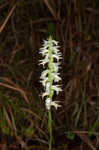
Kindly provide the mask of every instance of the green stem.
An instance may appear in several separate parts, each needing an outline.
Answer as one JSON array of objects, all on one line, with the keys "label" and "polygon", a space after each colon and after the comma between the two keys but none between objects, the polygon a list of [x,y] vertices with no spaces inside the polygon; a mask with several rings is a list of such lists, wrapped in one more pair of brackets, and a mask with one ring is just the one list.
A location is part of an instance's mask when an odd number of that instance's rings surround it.
[{"label": "green stem", "polygon": [[[52,53],[53,49],[52,44],[52,39],[53,38],[49,37],[49,61],[48,68],[50,71],[48,75],[49,80],[50,84],[49,91],[50,89],[49,97],[52,102],[53,92],[52,88],[53,80],[53,75],[52,77],[53,69],[52,63],[53,61]],[[52,139],[53,141],[52,136],[52,117],[51,110],[52,109],[48,110],[48,121],[49,135],[50,136],[49,143],[49,150],[52,150]]]},{"label": "green stem", "polygon": [[49,150],[53,149],[52,148],[52,117],[51,110],[48,110],[48,124],[50,137],[49,142]]}]

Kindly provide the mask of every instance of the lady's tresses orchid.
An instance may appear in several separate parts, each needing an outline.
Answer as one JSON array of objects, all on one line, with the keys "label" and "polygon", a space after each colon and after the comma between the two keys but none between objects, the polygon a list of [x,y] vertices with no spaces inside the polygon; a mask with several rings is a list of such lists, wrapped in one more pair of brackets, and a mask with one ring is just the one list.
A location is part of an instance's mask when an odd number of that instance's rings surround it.
[{"label": "lady's tresses orchid", "polygon": [[60,85],[55,84],[61,80],[60,73],[58,72],[60,67],[60,63],[59,60],[62,59],[62,56],[60,51],[59,50],[58,42],[54,40],[53,41],[51,37],[50,36],[48,40],[44,40],[43,46],[40,50],[40,54],[42,54],[43,58],[44,59],[40,60],[40,65],[43,65],[44,68],[46,68],[41,74],[41,78],[40,76],[41,81],[39,82],[41,82],[43,86],[45,91],[42,96],[45,97],[46,97],[45,103],[47,111],[48,110],[50,110],[51,106],[54,106],[56,109],[62,105],[59,105],[59,101],[52,101],[52,98],[54,94],[55,91],[57,95],[60,91],[62,91],[61,87],[60,86]]}]

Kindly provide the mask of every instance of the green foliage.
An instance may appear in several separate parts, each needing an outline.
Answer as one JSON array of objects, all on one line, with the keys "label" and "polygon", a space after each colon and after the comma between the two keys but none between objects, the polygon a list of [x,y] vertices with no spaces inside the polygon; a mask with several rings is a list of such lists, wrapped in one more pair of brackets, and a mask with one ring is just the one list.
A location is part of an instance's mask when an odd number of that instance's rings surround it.
[{"label": "green foliage", "polygon": [[66,134],[66,137],[71,140],[74,140],[75,136],[75,134],[70,131]]},{"label": "green foliage", "polygon": [[[22,137],[24,136],[28,137],[28,138],[32,136],[34,132],[35,131],[33,127],[30,123],[28,125],[27,122],[29,122],[30,119],[29,114],[27,118],[27,114],[24,112],[20,110],[21,106],[21,105],[24,106],[24,103],[23,105],[21,101],[22,100],[17,99],[13,100],[8,96],[7,95],[2,93],[1,91],[0,94],[0,101],[1,105],[0,114],[0,128],[3,134],[6,135],[13,136],[13,130],[12,132],[8,124],[3,111],[3,108],[4,106],[7,111],[9,118],[11,118],[10,121],[11,121],[12,125],[14,125],[17,129],[18,134]],[[9,112],[8,105],[9,105],[13,113],[13,117],[15,118],[12,118],[11,117]]]},{"label": "green foliage", "polygon": [[88,135],[90,136],[88,137],[92,136],[94,131],[98,129],[99,129],[99,116],[98,116],[95,122],[93,122],[95,123],[91,125],[91,128]]},{"label": "green foliage", "polygon": [[[48,117],[45,113],[44,103],[39,95],[43,90],[39,81],[40,73],[42,69],[38,66],[38,62],[40,59],[38,52],[41,44],[41,40],[50,35],[54,38],[58,40],[61,46],[61,51],[63,54],[62,64],[61,75],[63,79],[62,83],[63,91],[59,96],[54,95],[53,100],[60,100],[62,106],[59,111],[59,113],[52,108],[52,114],[56,114],[53,117],[53,131],[56,130],[56,125],[58,128],[55,137],[59,138],[58,133],[64,136],[64,132],[66,138],[71,139],[68,141],[76,140],[76,133],[74,134],[73,130],[81,131],[85,131],[88,133],[89,137],[94,135],[99,129],[99,114],[98,110],[99,100],[99,57],[98,53],[99,45],[99,21],[98,16],[99,4],[99,0],[86,1],[82,0],[78,1],[68,0],[27,0],[29,1],[22,0],[18,1],[16,9],[13,9],[16,1],[10,2],[11,1],[3,2],[6,0],[2,0],[1,4],[0,13],[1,28],[0,45],[0,112],[0,132],[8,137],[10,136],[14,136],[12,129],[9,125],[7,118],[8,117],[13,128],[14,126],[19,137],[25,137],[31,139],[36,136],[38,140],[39,139],[44,139],[48,140],[48,130],[47,121]],[[2,84],[9,85],[19,88],[25,91],[30,103],[28,105],[20,95],[25,94],[13,90],[7,87],[2,86]],[[60,143],[52,143],[59,146],[63,139],[58,139]],[[65,146],[62,148],[56,148],[59,149],[66,149],[65,144],[61,144]],[[5,108],[7,115],[7,117],[4,111]],[[7,80],[3,80],[2,78],[7,78]],[[67,114],[64,119],[65,113]]]},{"label": "green foliage", "polygon": [[75,118],[75,122],[74,126],[77,127],[80,117],[83,107],[84,109],[84,125],[87,125],[87,123],[86,119],[87,121],[86,116],[87,112],[86,108],[85,97],[85,89],[84,89],[82,97],[82,102],[80,106],[78,106],[78,109],[77,114]]},{"label": "green foliage", "polygon": [[27,138],[31,138],[35,132],[35,128],[34,130],[33,125],[30,125],[30,127],[29,125],[27,129],[27,127],[23,127],[22,130],[24,134]]},{"label": "green foliage", "polygon": [[0,128],[3,134],[13,136],[13,132],[11,130],[6,121],[6,118],[5,117],[2,109],[0,109]]}]

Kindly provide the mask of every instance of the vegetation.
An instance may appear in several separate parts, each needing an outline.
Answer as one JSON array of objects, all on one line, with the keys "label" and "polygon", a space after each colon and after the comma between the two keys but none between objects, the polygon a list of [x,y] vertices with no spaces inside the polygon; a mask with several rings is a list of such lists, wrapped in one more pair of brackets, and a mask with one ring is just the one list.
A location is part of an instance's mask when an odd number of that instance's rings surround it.
[{"label": "vegetation", "polygon": [[45,102],[42,98],[43,88],[40,82],[40,76],[43,69],[39,64],[39,60],[42,60],[39,50],[42,46],[42,41],[46,39],[51,35],[56,41],[59,41],[60,49],[63,58],[60,72],[62,80],[59,82],[62,86],[62,91],[58,95],[54,94],[53,99],[55,101],[60,101],[61,107],[56,110],[52,107],[53,137],[52,149],[55,150],[98,150],[99,146],[99,18],[99,0],[74,0],[29,0],[27,1],[23,0],[19,1],[11,0],[8,1],[2,0],[0,2],[0,150],[18,150],[22,149],[29,150],[48,150],[49,143],[48,116],[47,111],[45,106]]}]

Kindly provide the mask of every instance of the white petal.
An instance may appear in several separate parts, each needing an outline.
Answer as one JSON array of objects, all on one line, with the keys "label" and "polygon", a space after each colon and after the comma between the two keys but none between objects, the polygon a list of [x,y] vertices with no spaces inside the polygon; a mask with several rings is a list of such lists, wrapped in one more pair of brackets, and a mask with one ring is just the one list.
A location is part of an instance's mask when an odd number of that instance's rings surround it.
[{"label": "white petal", "polygon": [[48,52],[48,50],[46,49],[42,49],[39,53],[43,55],[41,56],[45,56]]},{"label": "white petal", "polygon": [[57,54],[60,53],[59,47],[61,46],[53,46],[53,53]]},{"label": "white petal", "polygon": [[54,70],[54,72],[58,72],[59,68],[58,64],[56,63],[52,63]]},{"label": "white petal", "polygon": [[48,68],[46,71],[45,69],[42,73],[40,78],[45,80],[45,78],[46,78],[49,71]]},{"label": "white petal", "polygon": [[42,63],[43,66],[47,63],[49,62],[49,54],[47,54],[44,59],[40,60],[41,63],[38,63],[41,65]]},{"label": "white petal", "polygon": [[57,96],[59,92],[62,91],[61,87],[58,85],[53,85],[52,88],[55,92],[56,90]]},{"label": "white petal", "polygon": [[48,77],[46,77],[46,78],[40,81],[44,87],[45,87],[48,80]]},{"label": "white petal", "polygon": [[62,63],[58,62],[56,63],[52,63],[54,70],[54,72],[58,72],[58,71],[60,67],[59,65]]},{"label": "white petal", "polygon": [[57,104],[61,101],[52,101],[51,104],[51,106],[53,106],[57,109],[59,107],[61,107],[61,105]]},{"label": "white petal", "polygon": [[51,104],[51,99],[49,98],[48,97],[45,101],[45,105],[47,110],[50,110]]},{"label": "white petal", "polygon": [[45,91],[42,95],[42,97],[47,96],[50,94],[50,83],[48,81],[45,86]]},{"label": "white petal", "polygon": [[47,82],[46,85],[46,91],[49,91],[50,87],[50,82]]},{"label": "white petal", "polygon": [[58,45],[59,42],[55,40],[52,40],[52,43],[56,45]]},{"label": "white petal", "polygon": [[57,104],[61,102],[59,101],[51,101],[50,97],[49,99],[48,97],[45,101],[46,109],[49,110],[50,110],[51,106],[53,106],[57,109],[59,107],[61,107],[61,105]]},{"label": "white petal", "polygon": [[49,39],[45,40],[43,40],[43,44],[45,45],[49,45]]},{"label": "white petal", "polygon": [[61,58],[57,55],[55,54],[54,54],[53,53],[52,57],[58,60]]},{"label": "white petal", "polygon": [[58,76],[58,73],[54,73],[54,81],[57,82],[61,81],[61,77]]},{"label": "white petal", "polygon": [[42,96],[43,97],[48,96],[50,93],[50,82],[47,82],[45,87],[45,91]]},{"label": "white petal", "polygon": [[42,95],[42,98],[49,95],[49,93],[48,92],[44,92]]}]

